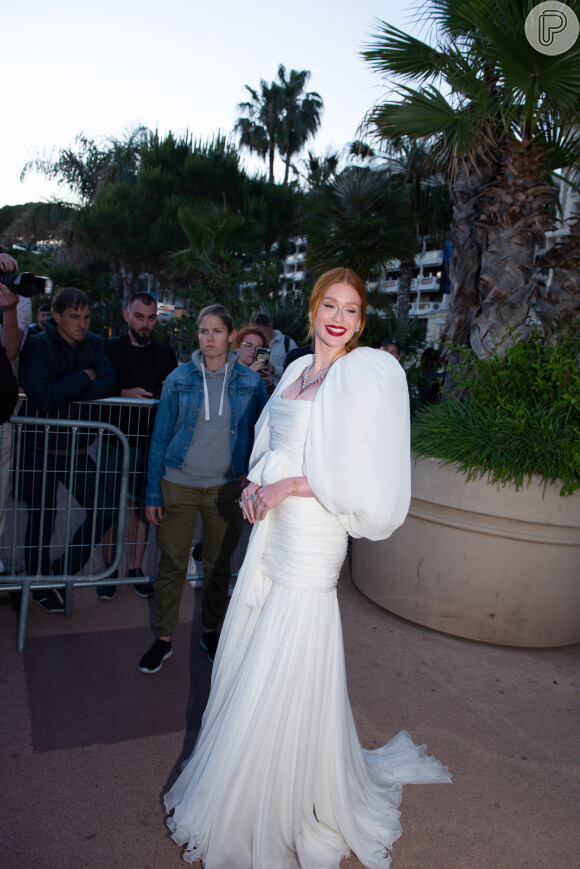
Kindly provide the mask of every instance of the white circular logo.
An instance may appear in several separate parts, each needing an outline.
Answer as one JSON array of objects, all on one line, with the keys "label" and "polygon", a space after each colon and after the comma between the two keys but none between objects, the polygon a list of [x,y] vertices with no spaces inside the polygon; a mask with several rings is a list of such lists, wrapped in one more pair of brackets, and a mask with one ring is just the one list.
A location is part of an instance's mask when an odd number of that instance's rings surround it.
[{"label": "white circular logo", "polygon": [[552,1],[548,2],[542,2],[532,9],[526,18],[525,27],[526,36],[531,45],[538,51],[547,55],[558,55],[564,53],[574,46],[580,32],[580,24],[574,11],[564,3]]}]

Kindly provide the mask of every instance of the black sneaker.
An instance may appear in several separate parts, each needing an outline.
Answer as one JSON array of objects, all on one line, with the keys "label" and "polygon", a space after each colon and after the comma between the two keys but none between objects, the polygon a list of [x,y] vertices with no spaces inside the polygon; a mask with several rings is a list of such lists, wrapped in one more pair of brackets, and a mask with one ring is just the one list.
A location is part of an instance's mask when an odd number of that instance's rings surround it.
[{"label": "black sneaker", "polygon": [[97,599],[105,601],[113,599],[116,593],[116,586],[107,584],[108,585],[96,585],[96,595]]},{"label": "black sneaker", "polygon": [[[142,583],[136,583],[132,586],[137,594],[142,597],[149,598],[154,596],[153,582],[144,582]],[[140,578],[145,577],[140,567],[136,568],[132,568],[127,571],[127,576],[130,578]]]},{"label": "black sneaker", "polygon": [[148,674],[152,674],[158,672],[161,668],[164,661],[172,655],[171,641],[165,641],[157,638],[154,643],[141,659],[139,665],[140,672]]},{"label": "black sneaker", "polygon": [[219,637],[217,631],[208,631],[202,633],[200,644],[203,649],[207,651],[209,661],[213,663],[216,654],[219,641]]},{"label": "black sneaker", "polygon": [[65,602],[60,590],[56,589],[38,589],[32,591],[31,596],[33,601],[43,608],[46,611],[50,613],[64,613],[65,609]]}]

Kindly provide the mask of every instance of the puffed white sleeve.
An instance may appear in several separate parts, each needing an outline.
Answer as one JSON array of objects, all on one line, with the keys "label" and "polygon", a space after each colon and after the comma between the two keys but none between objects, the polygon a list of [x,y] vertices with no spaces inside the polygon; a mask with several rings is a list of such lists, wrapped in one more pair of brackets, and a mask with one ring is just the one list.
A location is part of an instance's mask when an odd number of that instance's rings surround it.
[{"label": "puffed white sleeve", "polygon": [[328,511],[336,515],[351,536],[376,540],[388,538],[403,522],[409,509],[411,492],[410,425],[408,386],[403,368],[389,353],[360,347],[334,363],[313,402],[311,421],[305,448],[304,473],[315,496]]}]

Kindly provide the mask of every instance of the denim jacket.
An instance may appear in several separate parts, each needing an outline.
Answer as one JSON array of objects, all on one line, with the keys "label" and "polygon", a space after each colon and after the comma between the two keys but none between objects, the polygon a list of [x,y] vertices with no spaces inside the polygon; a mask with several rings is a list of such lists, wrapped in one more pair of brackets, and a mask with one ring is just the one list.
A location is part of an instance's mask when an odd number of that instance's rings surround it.
[{"label": "denim jacket", "polygon": [[[145,501],[148,506],[162,506],[160,482],[164,475],[165,466],[181,469],[193,438],[204,399],[203,378],[192,361],[175,369],[166,379],[159,403],[149,453],[146,495]],[[231,413],[230,441],[232,473],[236,476],[246,473],[254,439],[254,427],[268,399],[267,392],[260,375],[235,361],[227,386]]]}]

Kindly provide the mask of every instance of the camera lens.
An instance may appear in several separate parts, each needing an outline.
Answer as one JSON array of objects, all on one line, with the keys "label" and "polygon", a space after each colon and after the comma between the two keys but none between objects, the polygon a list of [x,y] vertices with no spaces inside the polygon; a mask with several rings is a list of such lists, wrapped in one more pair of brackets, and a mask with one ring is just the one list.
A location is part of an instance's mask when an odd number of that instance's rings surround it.
[{"label": "camera lens", "polygon": [[32,273],[26,272],[19,273],[15,272],[5,274],[1,274],[0,278],[3,284],[14,293],[17,293],[24,297],[30,298],[38,294],[44,294],[48,295],[52,294],[54,285],[53,281],[49,278],[36,276]]},{"label": "camera lens", "polygon": [[36,291],[36,279],[33,273],[24,272],[19,274],[15,277],[12,289],[15,292],[26,297],[30,297],[34,295]]}]

